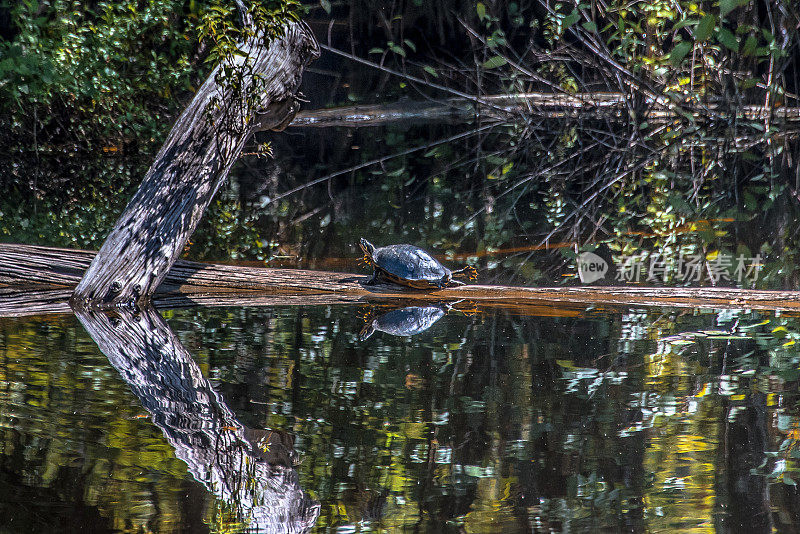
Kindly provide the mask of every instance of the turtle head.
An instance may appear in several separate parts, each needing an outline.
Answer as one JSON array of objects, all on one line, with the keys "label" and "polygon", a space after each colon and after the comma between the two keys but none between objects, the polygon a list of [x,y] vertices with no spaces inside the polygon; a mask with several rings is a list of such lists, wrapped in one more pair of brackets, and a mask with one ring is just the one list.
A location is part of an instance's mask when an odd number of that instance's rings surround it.
[{"label": "turtle head", "polygon": [[376,331],[372,323],[366,323],[361,329],[358,336],[359,341],[364,341],[368,339]]},{"label": "turtle head", "polygon": [[372,307],[368,309],[362,309],[357,315],[364,323],[359,333],[358,337],[361,342],[369,338],[375,331],[374,323],[373,321],[376,315],[376,309]]},{"label": "turtle head", "polygon": [[359,245],[364,255],[359,261],[361,263],[367,266],[373,266],[374,268],[375,263],[373,257],[373,255],[375,248],[370,242],[363,238],[360,238]]},{"label": "turtle head", "polygon": [[374,253],[375,247],[370,242],[363,238],[360,238],[359,245],[362,251],[364,252],[365,256],[372,257],[373,251]]}]

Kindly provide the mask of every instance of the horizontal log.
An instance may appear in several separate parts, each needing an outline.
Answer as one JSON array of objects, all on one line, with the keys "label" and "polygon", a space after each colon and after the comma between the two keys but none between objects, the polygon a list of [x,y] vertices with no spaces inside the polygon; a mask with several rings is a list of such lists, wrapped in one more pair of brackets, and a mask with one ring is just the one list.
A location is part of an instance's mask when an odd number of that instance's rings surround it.
[{"label": "horizontal log", "polygon": [[[200,263],[178,260],[156,293],[156,304],[163,307],[234,305],[292,305],[361,303],[384,304],[405,304],[464,300],[473,302],[479,307],[503,307],[519,313],[539,315],[579,315],[585,307],[654,306],[689,308],[779,310],[786,312],[800,312],[800,291],[773,291],[719,288],[617,287],[521,287],[472,285],[429,291],[412,290],[389,285],[365,285],[368,275],[293,269],[260,268]],[[0,244],[0,316],[66,312],[68,296],[91,261],[95,252],[22,245]]]},{"label": "horizontal log", "polygon": [[[611,118],[617,116],[629,120],[625,103],[625,96],[620,93],[598,92],[594,93],[559,94],[553,93],[525,93],[510,95],[483,95],[478,102],[464,98],[452,98],[437,102],[427,101],[404,101],[387,104],[347,106],[324,109],[300,111],[289,125],[297,127],[368,126],[377,126],[399,121],[411,122],[430,121],[460,121],[473,116],[480,110],[485,115],[501,117],[510,114],[523,114],[529,117],[554,118],[586,116]],[[800,121],[800,108],[794,107],[767,108],[749,105],[741,108],[736,117],[751,120],[763,120],[768,116],[777,123],[791,123]],[[677,117],[676,111],[665,104],[656,104],[651,107],[646,116],[648,120],[662,120]],[[717,105],[709,104],[708,110],[725,115]]]}]

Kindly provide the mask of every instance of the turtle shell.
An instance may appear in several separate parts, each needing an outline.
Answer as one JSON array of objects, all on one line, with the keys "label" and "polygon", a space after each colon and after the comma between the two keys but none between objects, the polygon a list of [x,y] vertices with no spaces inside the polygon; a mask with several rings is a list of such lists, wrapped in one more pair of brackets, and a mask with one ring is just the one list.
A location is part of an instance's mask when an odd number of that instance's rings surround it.
[{"label": "turtle shell", "polygon": [[372,261],[377,273],[396,283],[418,288],[445,287],[451,280],[452,272],[434,258],[426,251],[416,246],[404,244],[376,248],[372,254]]}]

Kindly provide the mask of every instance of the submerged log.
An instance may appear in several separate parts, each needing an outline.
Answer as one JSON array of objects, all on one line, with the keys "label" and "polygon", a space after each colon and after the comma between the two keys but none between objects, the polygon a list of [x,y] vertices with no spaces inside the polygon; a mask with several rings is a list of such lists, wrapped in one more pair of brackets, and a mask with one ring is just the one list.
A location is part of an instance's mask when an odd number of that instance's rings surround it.
[{"label": "submerged log", "polygon": [[[509,307],[523,313],[538,313],[549,307],[620,306],[656,306],[690,308],[777,310],[800,313],[800,292],[756,290],[714,287],[700,288],[582,286],[578,287],[520,287],[473,285],[430,291],[413,290],[390,285],[365,285],[370,275],[291,269],[260,268],[198,263],[180,260],[176,262],[159,288],[157,302],[165,306],[212,305],[283,305],[337,304],[360,302],[383,303],[390,302],[417,303],[468,300],[480,306]],[[59,297],[76,285],[93,258],[94,252],[21,245],[0,244],[0,315],[22,315],[26,303],[39,312],[55,312],[67,304],[59,304]]]},{"label": "submerged log", "polygon": [[213,71],[176,122],[139,189],[129,203],[75,291],[74,302],[76,306],[113,306],[148,300],[180,254],[202,215],[239,155],[246,140],[256,130],[281,129],[292,119],[298,108],[296,93],[304,67],[319,55],[318,44],[306,25],[297,22],[287,25],[283,35],[268,42],[261,32],[240,47],[241,55],[235,55]]}]

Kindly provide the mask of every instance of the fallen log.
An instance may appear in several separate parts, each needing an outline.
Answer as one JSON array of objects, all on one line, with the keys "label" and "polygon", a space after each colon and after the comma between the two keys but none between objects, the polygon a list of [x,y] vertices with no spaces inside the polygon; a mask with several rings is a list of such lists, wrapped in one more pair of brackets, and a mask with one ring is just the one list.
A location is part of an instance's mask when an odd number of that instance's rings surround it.
[{"label": "fallen log", "polygon": [[[588,117],[629,120],[624,94],[618,93],[596,92],[571,94],[563,93],[525,93],[505,95],[488,95],[472,100],[465,98],[451,98],[440,101],[403,101],[385,104],[345,106],[325,109],[299,111],[289,125],[293,127],[346,127],[379,126],[396,122],[411,122],[448,121],[461,123],[479,113],[483,116],[506,120],[510,117],[522,115],[526,117],[549,118]],[[761,106],[748,105],[740,108],[733,119],[763,120],[768,116],[776,123],[787,124],[800,122],[800,108],[794,107],[765,108]],[[675,110],[665,105],[654,105],[645,116],[650,121],[669,120],[678,116]],[[727,116],[717,105],[709,104],[708,109],[723,116]],[[700,117],[699,111],[695,116]]]},{"label": "fallen log", "polygon": [[[299,107],[296,94],[304,67],[319,55],[319,47],[309,28],[304,23],[294,22],[284,26],[282,35],[271,39],[263,28],[251,27],[251,38],[237,45],[237,53],[223,59],[209,76],[176,122],[139,188],[123,212],[75,291],[72,302],[78,307],[114,307],[122,304],[147,303],[179,256],[217,190],[224,181],[250,135],[256,131],[269,129],[280,130],[293,118]],[[243,19],[250,20],[240,1]]]},{"label": "fallen log", "polygon": [[[702,288],[680,287],[521,287],[472,285],[429,291],[412,290],[391,285],[366,285],[369,275],[293,269],[261,268],[199,263],[179,260],[173,266],[158,289],[156,304],[168,307],[182,307],[192,305],[295,305],[369,303],[399,303],[408,304],[464,300],[472,301],[479,307],[504,307],[520,313],[551,315],[576,315],[588,306],[602,307],[645,306],[689,308],[776,310],[800,313],[800,291],[775,291],[712,287]],[[36,313],[59,313],[67,310],[66,303],[61,301],[78,282],[94,256],[95,252],[24,245],[0,244],[0,316],[23,315],[27,302]]]}]

